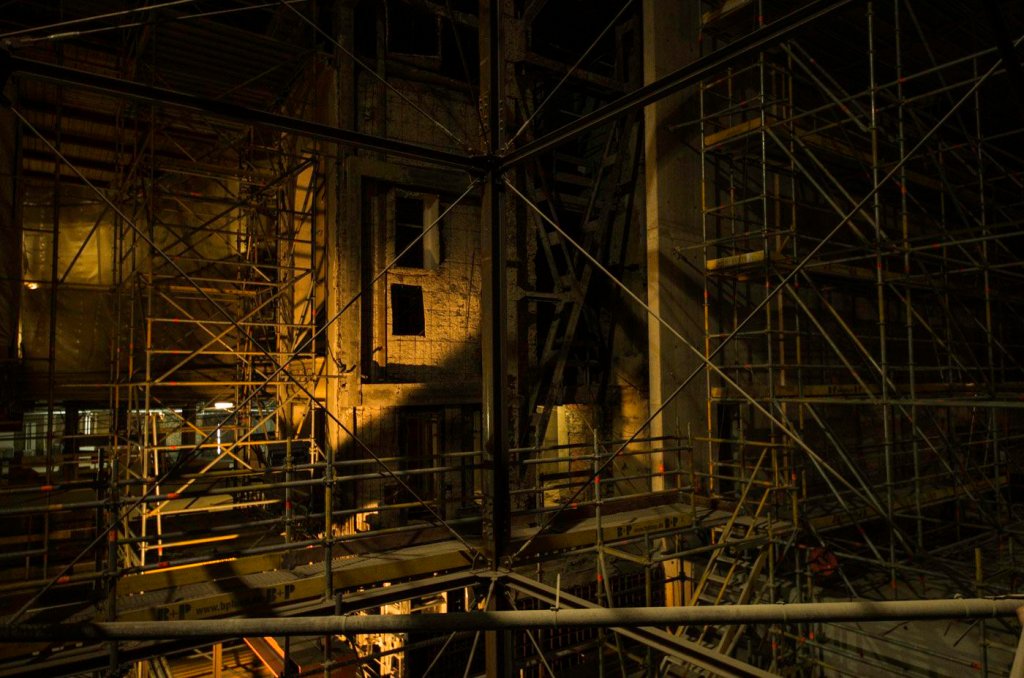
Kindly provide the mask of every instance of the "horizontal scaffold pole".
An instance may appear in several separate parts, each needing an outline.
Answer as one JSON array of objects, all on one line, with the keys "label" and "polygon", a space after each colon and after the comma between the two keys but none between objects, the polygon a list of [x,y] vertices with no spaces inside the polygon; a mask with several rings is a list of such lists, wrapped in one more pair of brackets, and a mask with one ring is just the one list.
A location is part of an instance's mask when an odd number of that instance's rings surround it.
[{"label": "horizontal scaffold pole", "polygon": [[176,620],[141,622],[102,622],[75,624],[21,624],[0,626],[0,642],[106,640],[136,640],[182,638],[210,638],[347,634],[473,631],[522,628],[670,626],[685,625],[862,621],[899,621],[940,619],[1012,617],[1024,603],[1024,598],[954,599],[879,602],[873,601],[705,606],[566,609],[557,610],[476,612],[437,614],[326,616],[286,618],[243,618],[208,620]]}]

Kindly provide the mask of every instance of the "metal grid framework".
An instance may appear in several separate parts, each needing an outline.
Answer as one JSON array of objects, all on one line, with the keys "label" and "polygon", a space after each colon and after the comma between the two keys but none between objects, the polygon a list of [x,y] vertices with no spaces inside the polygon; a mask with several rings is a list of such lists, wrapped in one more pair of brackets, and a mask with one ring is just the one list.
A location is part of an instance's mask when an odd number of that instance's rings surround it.
[{"label": "metal grid framework", "polygon": [[[835,58],[827,41],[843,39],[825,27],[823,36],[800,37],[701,83],[699,120],[703,243],[698,247],[705,273],[704,356],[716,369],[706,371],[707,427],[696,440],[707,445],[709,465],[694,473],[715,494],[736,496],[754,522],[722,540],[779,533],[770,560],[784,562],[798,526],[805,545],[791,584],[799,600],[813,599],[826,552],[858,574],[838,573],[850,594],[901,598],[936,581],[953,591],[1014,588],[1000,565],[982,566],[983,559],[999,563],[1017,521],[1007,491],[1020,432],[1015,422],[1018,329],[993,306],[1014,307],[1013,280],[1020,274],[1016,239],[1020,190],[1000,140],[1020,135],[1011,118],[986,114],[986,83],[1000,68],[973,44],[933,50],[916,3],[875,3],[846,15],[861,46],[853,78]],[[772,648],[779,662],[788,651],[809,662],[824,659],[812,638],[778,628]],[[704,36],[712,41],[728,35],[750,6],[730,16],[704,14]],[[774,602],[781,589],[768,585],[759,594]],[[698,584],[698,594],[715,565],[713,557]],[[931,558],[935,569],[910,565]],[[762,555],[748,557],[756,573]],[[974,552],[978,565],[960,554]]]},{"label": "metal grid framework", "polygon": [[[1020,37],[975,21],[971,38],[953,45],[916,2],[796,2],[787,15],[758,0],[708,3],[697,27],[703,56],[695,63],[639,87],[639,7],[615,6],[576,63],[517,44],[513,28],[545,20],[544,3],[481,3],[477,13],[427,8],[437,25],[477,30],[482,73],[454,86],[482,102],[479,120],[389,81],[380,58],[370,67],[346,47],[355,10],[342,2],[332,34],[305,9],[283,2],[274,12],[296,79],[274,79],[276,109],[269,113],[250,90],[219,97],[180,66],[184,50],[155,48],[143,20],[117,62],[69,47],[41,56],[15,41],[10,67],[23,85],[11,108],[24,137],[19,179],[49,200],[49,276],[28,282],[48,289],[47,406],[20,435],[42,454],[8,468],[43,469],[30,478],[8,473],[1,513],[19,524],[9,532],[5,638],[107,638],[105,648],[72,648],[45,662],[11,653],[14,673],[123,665],[191,647],[187,620],[238,616],[382,613],[406,619],[431,613],[661,607],[820,601],[840,595],[893,599],[1016,594],[1013,553],[1019,523],[1012,490],[1021,376],[1016,286],[1020,273],[1020,119],[993,89],[1018,85],[1019,65],[1005,66]],[[277,650],[246,626],[252,652],[310,671],[429,672],[554,675],[582,664],[621,675],[751,675],[830,666],[841,651],[820,638],[831,617],[724,619],[697,613],[651,626],[587,622],[582,629],[429,626],[388,627],[371,614],[360,634],[331,627],[313,650],[301,644],[312,628],[297,624]],[[356,317],[416,243],[459,218],[464,209],[480,222],[482,393],[480,410],[437,409],[407,421],[385,411],[377,423],[344,400],[348,350]],[[690,334],[653,312],[640,279],[632,275],[643,162],[640,109],[682,90],[698,107],[657,134],[678,134],[699,177],[698,240],[660,255],[698,264],[702,328]],[[622,420],[606,405],[625,308],[688,345],[701,364],[675,392],[658,394],[663,409],[684,389],[703,391],[704,408],[671,434],[653,436],[650,417]],[[359,231],[380,217],[343,205],[355,158],[450,175],[419,235],[405,247],[344,239],[342,215]],[[106,228],[113,280],[100,282],[111,320],[109,381],[73,384],[74,399],[61,396],[60,304],[77,293],[63,278]],[[367,99],[416,119],[439,143],[359,132],[339,103],[346,73],[368,71]],[[985,643],[1014,642],[1015,631],[997,621],[979,624],[985,670],[1006,671],[1009,660]],[[88,624],[182,620],[182,629],[159,637]],[[69,204],[83,195],[95,225],[64,242]],[[371,253],[376,268],[343,285],[346,245]],[[75,133],[91,95],[116,123]],[[360,175],[391,189],[403,182],[380,168]],[[88,152],[88,135],[114,146],[114,160]],[[89,95],[36,85],[38,78],[88,90]],[[55,617],[66,624],[39,632],[25,625]],[[614,66],[586,60],[597,44]],[[92,74],[62,70],[64,59]],[[69,596],[82,609],[59,611]]]}]

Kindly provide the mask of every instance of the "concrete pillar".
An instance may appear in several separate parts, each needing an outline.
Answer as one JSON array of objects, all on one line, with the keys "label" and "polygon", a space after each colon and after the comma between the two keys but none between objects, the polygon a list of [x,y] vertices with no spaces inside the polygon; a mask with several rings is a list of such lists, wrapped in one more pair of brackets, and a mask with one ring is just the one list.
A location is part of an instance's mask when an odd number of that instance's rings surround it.
[{"label": "concrete pillar", "polygon": [[[325,149],[323,170],[326,174],[326,197],[322,222],[325,269],[323,279],[318,278],[317,306],[323,303],[323,314],[316,323],[317,329],[336,315],[348,298],[346,287],[342,285],[342,270],[358,270],[358,264],[343,260],[348,250],[342,245],[348,240],[344,234],[360,227],[351,223],[343,197],[346,189],[345,160],[349,151],[336,146]],[[324,116],[329,123],[343,129],[354,129],[352,62],[345,50],[350,53],[353,48],[353,3],[348,0],[337,0],[334,9],[334,40],[345,48],[335,50],[336,69],[326,74],[325,81],[330,82]],[[335,504],[334,461],[343,457],[342,448],[352,449],[352,444],[335,420],[325,415],[325,451],[324,534],[328,540],[332,539],[335,531],[332,514]],[[339,347],[341,326],[335,322],[324,334],[322,341],[327,341],[332,349],[324,352],[326,363],[326,410],[341,419],[339,376],[340,365],[329,357]],[[333,600],[333,549],[329,540],[324,550],[324,598]],[[329,660],[331,651],[331,636],[324,636],[324,664]]]},{"label": "concrete pillar", "polygon": [[[700,195],[700,156],[691,148],[698,147],[695,126],[679,131],[670,130],[668,125],[694,119],[699,113],[697,89],[691,88],[646,107],[644,119],[648,303],[655,312],[701,350],[704,342],[703,315],[702,255],[700,249],[687,249],[702,242]],[[668,0],[644,0],[643,11],[644,79],[646,84],[698,58],[699,3]],[[662,325],[652,318],[648,330],[650,395],[650,412],[656,411],[688,374],[700,364],[700,360]],[[652,421],[651,435],[686,435],[689,428],[698,434],[706,429],[705,378],[697,378]],[[676,459],[653,459],[670,471],[676,467]],[[655,480],[654,490],[665,489],[666,482]],[[688,459],[682,458],[683,471],[688,471]]]},{"label": "concrete pillar", "polygon": [[[647,258],[647,302],[655,313],[684,336],[691,345],[702,349],[704,340],[702,267],[703,257],[700,250],[691,247],[702,242],[700,194],[700,157],[692,148],[699,148],[695,127],[671,130],[668,125],[697,118],[700,109],[697,88],[690,88],[646,107],[644,122]],[[644,82],[648,83],[671,72],[696,59],[701,52],[697,41],[701,3],[669,0],[643,0]],[[649,317],[648,328],[650,411],[654,414],[701,361],[656,319]],[[651,436],[699,434],[708,428],[704,376],[695,379],[652,421]],[[696,456],[701,448],[695,444],[693,453],[688,456],[652,455],[653,470],[682,471],[682,476],[653,477],[652,490],[662,490],[677,484],[687,485],[691,466],[706,467]],[[666,606],[685,605],[684,589],[677,581],[665,585]],[[666,579],[678,578],[682,572],[682,563],[676,560],[663,563]],[[666,550],[674,550],[674,543],[665,543]]]}]

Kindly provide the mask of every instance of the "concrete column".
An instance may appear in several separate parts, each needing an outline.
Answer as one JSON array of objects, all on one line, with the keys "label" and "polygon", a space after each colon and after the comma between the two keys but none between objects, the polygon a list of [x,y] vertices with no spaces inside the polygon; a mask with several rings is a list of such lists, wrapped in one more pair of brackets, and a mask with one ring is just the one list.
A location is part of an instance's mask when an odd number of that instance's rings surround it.
[{"label": "concrete column", "polygon": [[[324,316],[318,319],[316,327],[331,319],[347,301],[351,276],[343,280],[342,271],[358,271],[358,262],[345,259],[350,253],[346,245],[353,229],[359,229],[359,223],[352,224],[347,211],[349,207],[343,199],[346,187],[345,162],[348,152],[339,146],[328,146],[322,156],[327,190],[322,223],[324,250],[324,279],[318,279],[317,304],[323,302]],[[336,422],[325,414],[325,443],[324,532],[327,543],[324,549],[324,598],[330,600],[334,598],[333,575],[333,541],[335,529],[332,513],[336,502],[335,471],[333,467],[336,459],[344,457],[343,448],[352,449],[351,443]],[[343,50],[335,48],[336,67],[324,75],[328,93],[324,117],[329,123],[343,129],[353,129],[354,102],[351,58]],[[334,323],[324,334],[323,340],[333,349],[325,352],[327,382],[325,387],[327,412],[341,415],[339,371],[341,366],[329,357],[340,347],[341,325]],[[334,39],[348,51],[353,50],[353,3],[348,0],[337,0],[334,9]],[[329,661],[331,654],[331,636],[324,636],[324,664]]]},{"label": "concrete column", "polygon": [[[700,249],[687,249],[702,242],[700,195],[700,156],[691,148],[698,147],[695,126],[677,132],[669,129],[670,124],[696,119],[699,111],[697,90],[692,88],[652,104],[645,109],[645,163],[648,302],[652,309],[698,348],[704,347],[702,257]],[[699,3],[668,0],[643,0],[644,83],[649,83],[698,58]],[[657,410],[686,376],[701,363],[697,357],[652,317],[648,332],[650,395],[651,413]],[[652,423],[651,435],[686,435],[689,427],[696,433],[706,429],[704,377],[694,380]],[[672,472],[678,462],[673,458],[651,460]],[[665,489],[665,480],[655,479],[654,490]],[[689,460],[683,458],[681,470],[688,471]]]},{"label": "concrete column", "polygon": [[[699,113],[699,97],[694,87],[649,105],[644,112],[647,263],[647,301],[652,310],[696,347],[704,347],[702,260],[701,250],[691,248],[702,241],[700,194],[700,157],[692,148],[699,147],[695,126],[673,131],[668,125],[694,119]],[[644,82],[648,83],[696,59],[701,52],[697,40],[701,3],[665,0],[643,0]],[[649,317],[648,328],[650,412],[656,412],[691,371],[700,364],[699,359],[658,321]],[[651,436],[684,436],[691,430],[698,433],[706,430],[705,377],[694,379],[651,423]],[[690,456],[652,455],[653,470],[682,471],[682,476],[654,476],[651,487],[656,491],[687,482],[691,467],[707,467],[697,459],[697,445]],[[686,604],[683,587],[675,581],[664,586],[666,607]],[[677,560],[663,563],[666,578],[680,577],[684,564]],[[665,549],[673,551],[675,544],[665,543]]]}]

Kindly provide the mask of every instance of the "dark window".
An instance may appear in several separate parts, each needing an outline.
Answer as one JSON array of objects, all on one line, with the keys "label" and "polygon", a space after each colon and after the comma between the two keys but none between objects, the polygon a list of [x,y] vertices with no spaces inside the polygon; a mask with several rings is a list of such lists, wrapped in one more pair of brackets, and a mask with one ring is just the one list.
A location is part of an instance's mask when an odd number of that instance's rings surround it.
[{"label": "dark window", "polygon": [[440,54],[439,19],[432,12],[415,7],[408,6],[399,2],[391,2],[386,4],[387,12],[387,43],[388,51],[394,53],[438,58]]},{"label": "dark window", "polygon": [[424,260],[423,239],[415,240],[423,233],[423,201],[419,199],[399,196],[396,200],[395,211],[395,252],[396,256],[400,254],[415,241],[414,245],[395,262],[397,266],[416,268],[424,268]]},{"label": "dark window", "polygon": [[378,3],[374,0],[361,0],[356,6],[354,12],[355,33],[354,44],[358,56],[366,58],[375,58],[377,54],[377,17]]},{"label": "dark window", "polygon": [[425,336],[425,329],[424,310],[422,288],[414,285],[392,284],[391,289],[392,325],[392,334],[398,336]]}]

